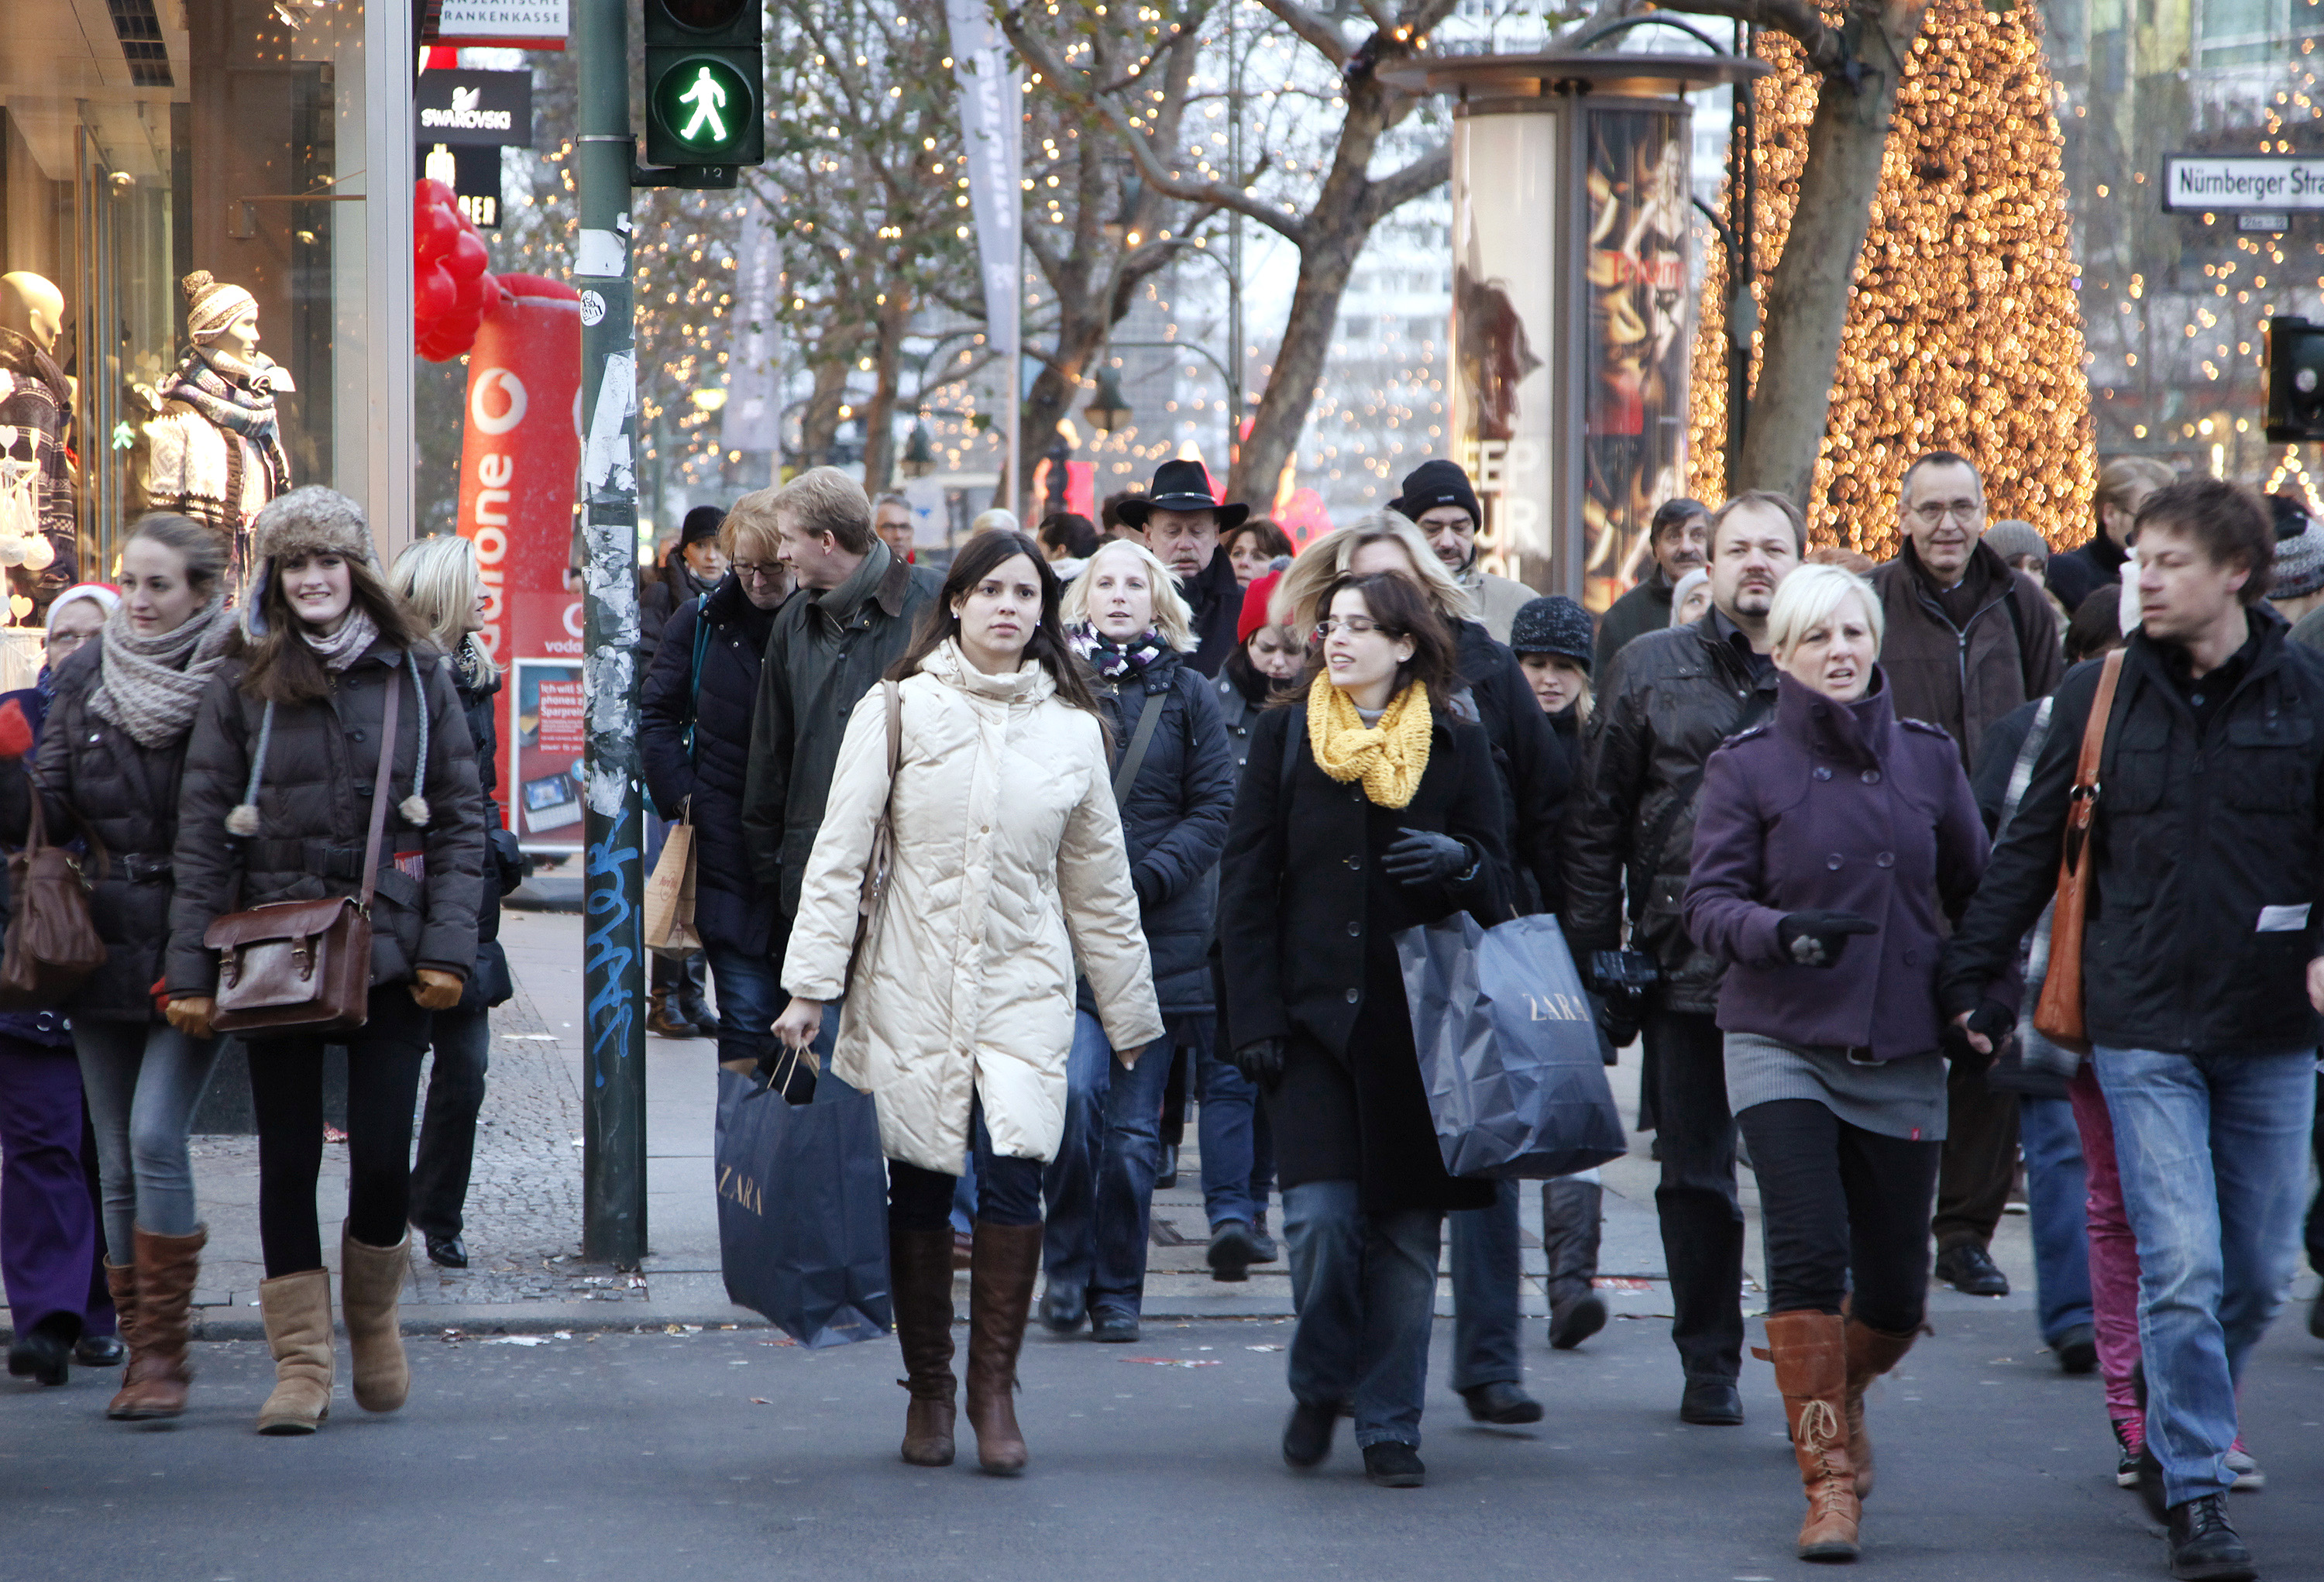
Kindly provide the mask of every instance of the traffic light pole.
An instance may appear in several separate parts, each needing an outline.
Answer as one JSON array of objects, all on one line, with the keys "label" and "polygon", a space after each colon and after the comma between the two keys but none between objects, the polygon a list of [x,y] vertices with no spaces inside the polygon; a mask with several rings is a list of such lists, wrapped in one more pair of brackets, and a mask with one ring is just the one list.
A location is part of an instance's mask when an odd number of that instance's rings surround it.
[{"label": "traffic light pole", "polygon": [[582,412],[586,414],[581,490],[585,572],[585,1010],[584,1255],[625,1268],[638,1267],[648,1245],[643,928],[643,812],[637,741],[639,718],[635,348],[631,208],[634,144],[631,131],[626,0],[571,0],[571,34],[577,75],[576,179],[581,218],[575,283],[582,293]]}]

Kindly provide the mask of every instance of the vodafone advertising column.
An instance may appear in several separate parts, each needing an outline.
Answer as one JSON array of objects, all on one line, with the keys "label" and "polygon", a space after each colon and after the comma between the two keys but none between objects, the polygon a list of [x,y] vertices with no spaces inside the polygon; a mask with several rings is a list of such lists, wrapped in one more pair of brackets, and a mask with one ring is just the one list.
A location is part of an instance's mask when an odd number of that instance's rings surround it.
[{"label": "vodafone advertising column", "polygon": [[504,684],[496,699],[500,799],[524,850],[576,852],[582,845],[583,673],[583,598],[567,585],[579,457],[580,303],[576,291],[563,282],[532,275],[496,275],[506,298],[482,323],[470,357],[457,531],[474,541],[491,598],[480,642],[503,672]]}]

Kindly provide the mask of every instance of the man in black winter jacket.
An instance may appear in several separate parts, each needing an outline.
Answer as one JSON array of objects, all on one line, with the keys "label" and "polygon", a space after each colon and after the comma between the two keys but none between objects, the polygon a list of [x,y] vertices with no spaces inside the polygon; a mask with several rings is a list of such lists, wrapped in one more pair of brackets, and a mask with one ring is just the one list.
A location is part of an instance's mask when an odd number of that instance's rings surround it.
[{"label": "man in black winter jacket", "polygon": [[1743,1327],[1739,1301],[1744,1230],[1735,1174],[1735,1128],[1726,1098],[1723,1036],[1714,1017],[1721,966],[1688,938],[1679,912],[1689,875],[1696,810],[1707,758],[1727,737],[1772,712],[1777,682],[1766,626],[1777,584],[1801,563],[1805,527],[1795,505],[1775,494],[1752,491],[1725,504],[1711,518],[1709,568],[1713,609],[1695,624],[1640,635],[1618,652],[1603,679],[1588,756],[1566,816],[1564,922],[1577,959],[1621,948],[1624,892],[1628,891],[1632,948],[1653,955],[1661,976],[1643,1024],[1647,1070],[1655,1099],[1662,1174],[1655,1196],[1674,1306],[1673,1337],[1687,1374],[1680,1416],[1697,1424],[1740,1423],[1738,1379]]},{"label": "man in black winter jacket", "polygon": [[[2085,844],[2092,880],[2080,967],[2095,1071],[2112,1115],[2124,1200],[2141,1254],[2141,1327],[2147,1400],[2142,1493],[2170,1525],[2173,1576],[2251,1576],[2249,1553],[2225,1518],[2239,1366],[2278,1309],[2298,1252],[2324,981],[2324,657],[2292,643],[2264,597],[2275,541],[2268,511],[2243,489],[2209,478],[2170,486],[2147,499],[2135,520],[2144,627],[2126,643]],[[2051,896],[2067,837],[2080,750],[2101,682],[2101,665],[2087,662],[2065,679],[2030,785],[1943,961],[1939,994],[1964,1046],[1988,1054],[2013,1022],[2001,1002],[2020,939]],[[2052,958],[2052,981],[2072,966]]]},{"label": "man in black winter jacket", "polygon": [[1218,502],[1211,494],[1206,471],[1199,461],[1171,460],[1157,467],[1149,495],[1124,499],[1118,507],[1120,519],[1141,533],[1146,543],[1171,571],[1191,609],[1198,647],[1185,658],[1187,666],[1206,678],[1214,678],[1237,644],[1243,591],[1229,559],[1218,552],[1222,535],[1240,525],[1250,516],[1247,504]]}]

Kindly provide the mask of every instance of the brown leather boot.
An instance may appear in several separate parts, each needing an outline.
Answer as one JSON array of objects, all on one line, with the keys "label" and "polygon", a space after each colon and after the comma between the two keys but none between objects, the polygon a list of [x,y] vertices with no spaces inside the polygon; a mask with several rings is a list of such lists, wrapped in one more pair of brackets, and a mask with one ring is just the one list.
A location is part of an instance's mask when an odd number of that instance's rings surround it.
[{"label": "brown leather boot", "polygon": [[1849,1453],[1855,1470],[1855,1490],[1859,1502],[1871,1494],[1875,1479],[1873,1446],[1865,1429],[1864,1395],[1871,1381],[1888,1373],[1910,1349],[1918,1337],[1918,1330],[1895,1334],[1874,1329],[1850,1316],[1845,1321],[1846,1383],[1844,1411],[1849,1434]]},{"label": "brown leather boot", "polygon": [[974,1227],[972,1267],[971,1329],[966,1374],[967,1416],[977,1437],[980,1467],[996,1476],[1017,1476],[1024,1470],[1029,1456],[1014,1415],[1013,1403],[1017,1361],[1029,1315],[1043,1242],[1042,1226],[1001,1226],[979,1221]]},{"label": "brown leather boot", "polygon": [[116,1311],[119,1337],[130,1351],[121,1389],[107,1405],[107,1417],[122,1420],[130,1415],[124,1409],[131,1394],[130,1385],[143,1345],[139,1328],[136,1267],[133,1258],[131,1264],[118,1265],[106,1259],[103,1264],[109,1296]]},{"label": "brown leather boot", "polygon": [[1806,1560],[1848,1562],[1857,1559],[1860,1509],[1854,1485],[1844,1407],[1848,1374],[1842,1318],[1813,1310],[1797,1310],[1767,1316],[1768,1348],[1754,1348],[1755,1355],[1773,1362],[1809,1509],[1798,1539],[1798,1556]]},{"label": "brown leather boot", "polygon": [[277,1383],[260,1411],[257,1431],[268,1435],[311,1434],[327,1418],[333,1378],[333,1349],[329,1271],[316,1269],[264,1280],[259,1286],[262,1316],[270,1349],[277,1366]]},{"label": "brown leather boot", "polygon": [[121,1390],[108,1410],[108,1416],[134,1421],[171,1418],[183,1414],[192,1372],[188,1361],[188,1336],[190,1302],[207,1237],[204,1226],[183,1237],[162,1235],[135,1227],[136,1337]]},{"label": "brown leather boot", "polygon": [[955,1455],[954,1430],[957,1381],[954,1373],[952,1234],[948,1228],[936,1231],[897,1231],[890,1234],[890,1278],[896,1330],[908,1377],[899,1382],[911,1392],[900,1457],[909,1465],[936,1467],[951,1466]]},{"label": "brown leather boot", "polygon": [[358,1241],[343,1228],[341,1309],[350,1344],[353,1394],[358,1406],[371,1412],[391,1412],[401,1407],[408,1395],[410,1373],[398,1324],[401,1287],[410,1273],[410,1231],[392,1247],[374,1247]]}]

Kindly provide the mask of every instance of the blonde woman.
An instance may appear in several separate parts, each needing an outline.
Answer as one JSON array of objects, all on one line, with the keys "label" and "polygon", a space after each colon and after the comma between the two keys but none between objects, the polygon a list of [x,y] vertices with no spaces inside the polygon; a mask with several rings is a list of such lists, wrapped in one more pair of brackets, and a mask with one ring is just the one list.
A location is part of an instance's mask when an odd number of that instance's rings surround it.
[{"label": "blonde woman", "polygon": [[521,879],[521,862],[495,798],[498,753],[494,701],[503,679],[478,639],[492,602],[472,539],[444,534],[417,540],[400,555],[390,570],[390,586],[451,661],[454,683],[475,749],[489,848],[479,897],[477,959],[456,1006],[434,1014],[431,1036],[434,1053],[411,1181],[410,1224],[421,1233],[430,1262],[446,1268],[467,1268],[464,1211],[474,1153],[476,1123],[485,1091],[490,1041],[488,1010],[510,998],[514,987],[497,934],[501,898]]},{"label": "blonde woman", "polygon": [[[1217,865],[1236,791],[1233,757],[1209,683],[1184,661],[1195,646],[1189,608],[1160,560],[1136,540],[1112,540],[1101,546],[1065,592],[1062,615],[1073,651],[1092,671],[1091,687],[1117,747],[1113,782],[1157,995],[1167,1032],[1130,1071],[1115,1073],[1087,985],[1082,985],[1068,1071],[1065,1135],[1043,1180],[1047,1202],[1042,1320],[1056,1333],[1072,1333],[1086,1316],[1096,1341],[1123,1343],[1138,1338],[1148,1249],[1148,1214],[1162,1154],[1160,1125],[1165,1087],[1177,1048],[1204,1052],[1210,1041],[1216,999],[1208,959],[1217,897]],[[1213,1239],[1212,1257],[1246,1267],[1257,1251],[1246,1226]]]},{"label": "blonde woman", "polygon": [[[1112,1057],[1128,1071],[1162,1034],[1101,717],[1058,623],[1060,587],[1036,543],[1020,533],[996,530],[964,541],[912,644],[888,671],[900,696],[900,768],[888,775],[886,689],[875,685],[850,714],[825,810],[807,864],[780,980],[795,995],[771,1030],[785,1045],[804,1050],[817,1037],[826,1004],[842,998],[832,1075],[874,1096],[890,1173],[890,1282],[910,1397],[901,1457],[914,1466],[949,1466],[954,1455],[952,1194],[973,1151],[979,1189],[971,1275],[967,1410],[983,1471],[1013,1476],[1029,1458],[1013,1409],[1016,1371],[1040,1256],[1042,1166],[1058,1152],[1074,1032],[1075,962],[1089,983]],[[853,965],[861,885],[884,806],[894,834],[894,865]]]}]

